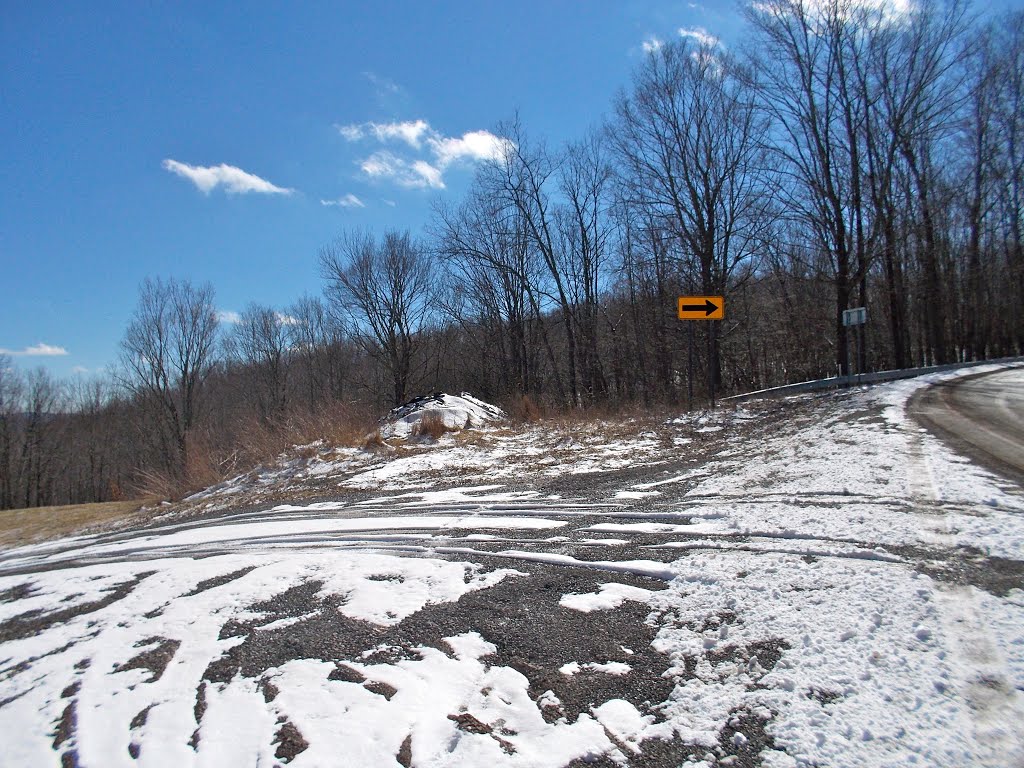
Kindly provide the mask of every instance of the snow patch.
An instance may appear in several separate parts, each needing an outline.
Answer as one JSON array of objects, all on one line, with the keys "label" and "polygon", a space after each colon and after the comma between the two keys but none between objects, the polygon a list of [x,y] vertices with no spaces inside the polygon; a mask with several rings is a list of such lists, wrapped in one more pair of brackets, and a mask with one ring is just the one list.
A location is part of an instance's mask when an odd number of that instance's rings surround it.
[{"label": "snow patch", "polygon": [[601,610],[616,608],[627,600],[642,602],[648,602],[653,592],[649,590],[616,582],[611,582],[600,585],[599,592],[580,594],[572,593],[564,595],[559,601],[562,606],[586,613]]},{"label": "snow patch", "polygon": [[399,438],[404,439],[420,434],[424,420],[433,419],[444,425],[445,431],[457,431],[469,428],[479,428],[507,421],[507,415],[498,407],[473,397],[466,391],[457,396],[441,393],[415,399],[394,409],[383,419],[380,434],[385,439]]}]

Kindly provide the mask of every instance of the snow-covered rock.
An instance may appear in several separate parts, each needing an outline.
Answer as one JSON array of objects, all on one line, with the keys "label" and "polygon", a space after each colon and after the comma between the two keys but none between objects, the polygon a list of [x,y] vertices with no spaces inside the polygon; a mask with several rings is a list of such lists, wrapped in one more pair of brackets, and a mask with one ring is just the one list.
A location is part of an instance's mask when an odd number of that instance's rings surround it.
[{"label": "snow-covered rock", "polygon": [[457,431],[468,428],[478,428],[507,421],[507,415],[498,407],[473,397],[466,391],[457,396],[444,393],[437,393],[415,399],[390,411],[381,421],[380,433],[383,438],[408,438],[422,433],[422,423],[426,420],[435,420],[443,424],[446,431]]}]

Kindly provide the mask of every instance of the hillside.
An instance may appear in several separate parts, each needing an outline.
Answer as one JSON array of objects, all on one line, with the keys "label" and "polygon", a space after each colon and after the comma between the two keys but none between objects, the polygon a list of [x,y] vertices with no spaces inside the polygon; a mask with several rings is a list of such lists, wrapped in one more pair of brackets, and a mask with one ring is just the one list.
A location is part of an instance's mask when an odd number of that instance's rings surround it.
[{"label": "hillside", "polygon": [[950,450],[906,415],[910,395],[951,373],[853,391],[797,397],[663,419],[483,427],[420,442],[382,440],[373,450],[310,446],[160,512],[148,527],[6,550],[0,556],[0,692],[11,763],[96,765],[335,764],[340,754],[351,765],[904,765],[1011,765],[1024,759],[1018,723],[1024,712],[1024,492]]}]

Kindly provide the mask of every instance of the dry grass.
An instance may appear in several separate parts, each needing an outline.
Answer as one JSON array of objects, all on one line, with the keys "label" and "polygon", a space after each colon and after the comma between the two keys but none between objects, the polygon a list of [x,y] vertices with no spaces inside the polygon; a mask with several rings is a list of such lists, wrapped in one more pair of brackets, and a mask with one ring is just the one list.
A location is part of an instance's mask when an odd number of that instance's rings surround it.
[{"label": "dry grass", "polygon": [[362,449],[373,452],[382,451],[387,451],[391,448],[383,438],[379,429],[365,436]]},{"label": "dry grass", "polygon": [[503,439],[515,437],[523,432],[524,426],[516,424],[508,424],[499,426],[492,426],[482,430],[476,429],[466,429],[456,433],[454,437],[456,445],[463,446],[477,446],[488,447]]},{"label": "dry grass", "polygon": [[536,422],[542,419],[544,415],[544,410],[528,395],[523,394],[512,397],[506,404],[504,409],[509,416],[513,421],[521,423],[526,422],[531,423]]},{"label": "dry grass", "polygon": [[308,460],[312,459],[320,454],[320,447],[318,443],[311,443],[311,444],[300,446],[296,446],[292,453],[296,457],[303,460]]},{"label": "dry grass", "polygon": [[628,407],[617,410],[596,407],[592,408],[565,410],[542,420],[542,424],[559,431],[577,435],[599,435],[607,439],[627,438],[646,431],[661,431],[666,420],[679,414],[679,410],[673,411],[663,408]]},{"label": "dry grass", "polygon": [[427,412],[415,425],[412,432],[412,436],[417,437],[429,437],[436,440],[446,433],[459,431],[458,427],[449,427],[445,422],[443,417],[439,413]]},{"label": "dry grass", "polygon": [[610,401],[589,404],[578,407],[572,407],[550,400],[536,401],[528,395],[515,395],[501,403],[512,423],[518,425],[539,423],[567,427],[583,424],[614,423],[641,424],[656,424],[686,412],[685,406],[656,403],[648,405],[637,402],[625,403]]},{"label": "dry grass", "polygon": [[76,505],[43,507],[0,511],[0,547],[9,547],[72,535],[98,525],[128,519],[144,505],[157,502],[157,497],[133,500]]},{"label": "dry grass", "polygon": [[328,446],[361,447],[367,440],[367,435],[375,428],[375,422],[366,412],[341,404],[335,404],[314,412],[302,411],[291,414],[287,419],[269,422],[250,415],[234,419],[227,429],[198,431],[189,439],[187,465],[181,477],[157,468],[148,469],[135,478],[132,491],[135,496],[157,496],[177,501],[195,492],[262,466],[271,466],[283,455],[309,460],[321,453]]}]

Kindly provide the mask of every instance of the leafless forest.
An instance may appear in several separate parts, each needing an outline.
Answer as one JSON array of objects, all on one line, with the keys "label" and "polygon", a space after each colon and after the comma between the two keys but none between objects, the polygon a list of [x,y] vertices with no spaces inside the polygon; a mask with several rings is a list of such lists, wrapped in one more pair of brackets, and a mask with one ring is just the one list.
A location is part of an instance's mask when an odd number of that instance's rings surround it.
[{"label": "leafless forest", "polygon": [[[238,323],[218,323],[213,287],[168,278],[145,281],[121,343],[120,362],[109,378],[68,383],[0,357],[0,508],[102,501],[150,490],[175,495],[240,471],[294,443],[359,439],[388,407],[422,392],[467,390],[525,417],[574,410],[704,406],[716,396],[846,372],[982,359],[1024,353],[1024,12],[984,21],[960,2],[921,2],[906,16],[852,0],[762,0],[747,12],[745,42],[734,50],[681,39],[646,54],[629,85],[613,96],[606,122],[566,146],[552,147],[515,118],[497,127],[508,140],[504,160],[481,167],[463,200],[439,202],[423,233],[346,231],[317,254],[324,292],[277,307],[249,305]],[[676,320],[676,297],[685,294],[726,295],[726,319],[715,323]],[[869,308],[863,339],[847,338],[841,312],[860,305]]]}]

